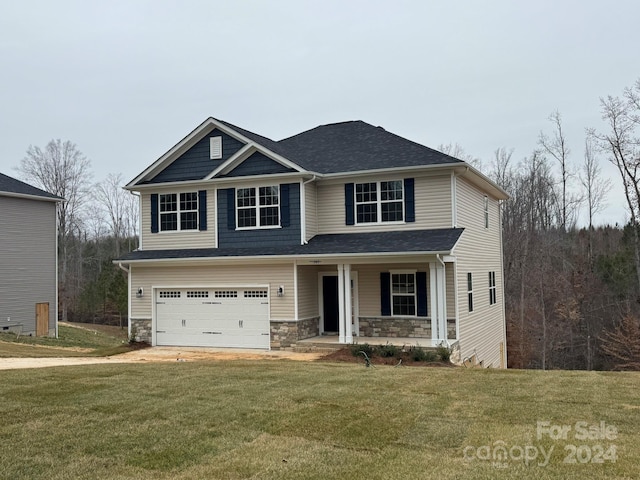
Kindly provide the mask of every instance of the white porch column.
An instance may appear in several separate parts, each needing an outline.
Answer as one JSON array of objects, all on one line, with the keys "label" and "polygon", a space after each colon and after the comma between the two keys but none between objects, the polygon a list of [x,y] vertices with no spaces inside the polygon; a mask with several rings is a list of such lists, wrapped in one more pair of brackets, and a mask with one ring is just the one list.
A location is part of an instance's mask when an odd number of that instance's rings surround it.
[{"label": "white porch column", "polygon": [[432,332],[432,340],[441,341],[447,339],[446,316],[446,282],[445,269],[442,263],[437,261],[429,263],[430,277],[430,309]]},{"label": "white porch column", "polygon": [[345,343],[353,343],[352,313],[351,278],[351,264],[344,264],[344,295],[345,303],[344,307],[345,313],[345,331],[346,329]]},{"label": "white porch column", "polygon": [[345,304],[345,298],[344,291],[345,293],[344,280],[344,264],[337,264],[338,276],[338,314],[339,336],[339,343],[345,343],[346,337]]}]

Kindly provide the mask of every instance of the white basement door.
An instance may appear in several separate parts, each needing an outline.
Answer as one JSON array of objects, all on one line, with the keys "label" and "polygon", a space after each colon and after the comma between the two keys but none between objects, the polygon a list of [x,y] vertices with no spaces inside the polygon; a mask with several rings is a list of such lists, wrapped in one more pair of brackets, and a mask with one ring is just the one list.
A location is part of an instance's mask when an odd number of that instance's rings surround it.
[{"label": "white basement door", "polygon": [[177,288],[156,290],[156,345],[177,346],[260,348],[268,349],[270,345],[269,306],[268,290],[263,288],[221,288],[211,289]]}]

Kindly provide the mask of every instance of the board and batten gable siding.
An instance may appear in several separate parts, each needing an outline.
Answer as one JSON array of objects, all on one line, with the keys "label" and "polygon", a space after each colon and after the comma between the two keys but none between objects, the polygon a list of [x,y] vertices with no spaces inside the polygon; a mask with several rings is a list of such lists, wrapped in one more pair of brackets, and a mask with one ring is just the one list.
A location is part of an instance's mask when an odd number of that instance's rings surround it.
[{"label": "board and batten gable siding", "polygon": [[[216,129],[214,129],[173,162],[147,183],[157,183],[183,181],[203,179],[241,149],[245,144],[224,133]],[[210,158],[210,137],[222,136],[222,158],[214,160]]]},{"label": "board and batten gable siding", "polygon": [[[218,210],[218,220],[217,226],[219,247],[256,248],[258,252],[261,245],[262,246],[301,245],[300,208],[300,183],[287,184],[289,189],[289,226],[271,228],[235,229],[236,219],[232,221],[233,228],[231,228],[228,218],[230,210],[228,203],[228,188],[219,188],[217,196]],[[238,185],[238,188],[257,186],[258,184],[249,183]],[[275,179],[272,184],[282,186]],[[282,195],[280,199],[282,215]],[[232,214],[236,215],[234,205]],[[264,186],[265,182],[259,185]]]},{"label": "board and batten gable siding", "polygon": [[305,241],[309,241],[313,237],[318,234],[318,223],[317,219],[318,215],[317,206],[317,186],[316,182],[310,182],[304,186],[305,196]]},{"label": "board and batten gable siding", "polygon": [[[457,215],[458,227],[463,227],[464,231],[454,251],[457,260],[460,345],[462,359],[476,355],[477,361],[482,361],[484,366],[500,367],[500,343],[504,341],[503,288],[503,277],[501,257],[501,235],[499,205],[499,201],[489,195],[489,228],[485,228],[484,203],[484,193],[464,178],[458,177],[456,182]],[[489,305],[489,271],[495,271],[497,302],[493,305]],[[467,277],[468,272],[472,272],[474,312],[468,312]]]},{"label": "board and batten gable siding", "polygon": [[[216,265],[202,266],[198,265],[180,266],[143,266],[135,264],[131,265],[131,314],[134,319],[152,319],[153,287],[219,287],[223,288],[232,287],[257,286],[270,285],[270,320],[294,320],[294,286],[293,263],[247,265],[235,264],[231,265]],[[280,285],[284,285],[285,293],[282,297],[277,297],[277,290]],[[137,298],[136,293],[139,288],[143,288],[144,294],[142,298]]]},{"label": "board and batten gable siding", "polygon": [[56,333],[55,323],[57,311],[56,298],[57,289],[56,226],[56,203],[52,202],[0,196],[0,324],[10,318],[12,323],[22,323],[22,334],[36,333],[36,321],[35,312],[37,303],[49,303],[49,313],[48,332],[51,337]]},{"label": "board and batten gable siding", "polygon": [[[415,178],[415,222],[393,224],[393,230],[412,230],[419,229],[452,228],[451,175],[426,176],[410,175],[387,175],[358,178],[347,182],[361,183],[409,178]],[[345,182],[339,183],[328,183],[318,182],[317,189],[317,210],[318,234],[324,234],[363,232],[389,231],[389,224],[370,224],[346,225],[345,210]]]},{"label": "board and batten gable siding", "polygon": [[196,192],[200,190],[206,190],[207,194],[207,230],[201,231],[197,230],[184,232],[174,231],[152,233],[151,228],[151,193],[141,193],[141,212],[142,250],[157,250],[203,248],[216,248],[215,227],[215,191],[213,188],[193,187],[181,187],[177,188],[163,187],[159,188],[152,193],[160,194],[192,192]]},{"label": "board and batten gable siding", "polygon": [[277,162],[260,152],[255,152],[236,167],[232,171],[222,177],[233,177],[257,175],[273,174],[293,172],[294,170]]}]

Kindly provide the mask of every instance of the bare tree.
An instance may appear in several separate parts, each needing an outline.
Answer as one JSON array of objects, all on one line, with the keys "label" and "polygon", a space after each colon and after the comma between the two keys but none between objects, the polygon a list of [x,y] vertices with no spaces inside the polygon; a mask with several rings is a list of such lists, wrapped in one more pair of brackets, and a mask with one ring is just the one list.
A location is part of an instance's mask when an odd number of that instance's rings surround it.
[{"label": "bare tree", "polygon": [[442,144],[438,145],[437,150],[448,155],[453,157],[464,161],[470,164],[476,168],[481,170],[483,167],[482,160],[479,158],[467,153],[463,147],[457,143],[451,143],[446,144]]},{"label": "bare tree", "polygon": [[570,151],[567,145],[566,138],[563,130],[560,112],[556,111],[550,115],[549,120],[554,124],[554,134],[550,137],[540,131],[538,143],[542,148],[543,152],[551,156],[559,162],[561,170],[562,193],[561,204],[561,216],[560,221],[562,229],[566,229],[568,224],[568,214],[567,210],[569,202],[567,195],[567,185],[570,175],[568,163],[568,158]]},{"label": "bare tree", "polygon": [[637,128],[640,126],[640,101],[637,97],[640,93],[640,81],[631,89],[626,89],[624,98],[609,96],[605,99],[600,100],[602,111],[602,118],[608,123],[609,131],[605,133],[599,133],[592,129],[588,133],[595,140],[602,151],[608,154],[609,161],[615,165],[622,181],[626,201],[630,216],[630,223],[633,234],[634,244],[634,255],[637,278],[640,288],[640,235],[639,231],[640,207],[640,154]]},{"label": "bare tree", "polygon": [[584,189],[588,215],[588,253],[589,263],[592,264],[593,252],[592,238],[593,228],[593,217],[605,207],[605,199],[611,187],[611,181],[602,177],[600,168],[594,151],[593,140],[588,136],[585,142],[584,162],[579,177]]},{"label": "bare tree", "polygon": [[[108,174],[106,178],[101,182],[97,183],[94,188],[94,197],[99,207],[104,213],[109,223],[109,228],[114,238],[115,244],[115,249],[114,253],[116,257],[120,257],[120,246],[122,239],[130,235],[133,220],[137,220],[137,208],[134,203],[135,198],[120,186],[124,183],[122,174]],[[131,214],[135,214],[135,219],[130,218]]]},{"label": "bare tree", "polygon": [[49,141],[44,150],[36,146],[29,147],[17,170],[24,179],[37,186],[64,199],[58,207],[57,215],[59,254],[60,252],[59,278],[61,289],[60,295],[62,319],[67,321],[67,308],[70,294],[68,280],[68,269],[70,261],[70,246],[74,233],[78,231],[82,222],[83,210],[87,197],[87,193],[91,178],[90,161],[82,154],[74,143],[58,139]]}]

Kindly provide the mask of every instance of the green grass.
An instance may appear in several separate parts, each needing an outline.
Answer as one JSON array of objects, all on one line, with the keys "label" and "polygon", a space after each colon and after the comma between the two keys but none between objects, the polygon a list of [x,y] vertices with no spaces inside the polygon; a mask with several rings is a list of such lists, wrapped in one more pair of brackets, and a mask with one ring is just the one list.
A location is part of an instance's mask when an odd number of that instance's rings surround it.
[{"label": "green grass", "polygon": [[[549,479],[556,478],[605,479],[636,478],[640,467],[640,374],[633,373],[509,371],[440,368],[386,367],[367,368],[352,364],[269,361],[184,362],[167,364],[123,364],[8,371],[0,371],[0,397],[3,403],[0,418],[0,479],[91,479],[95,478],[142,479],[456,479]],[[513,460],[504,468],[496,468],[490,461],[464,459],[465,447],[492,446],[501,440],[509,446],[555,447],[548,467]],[[579,421],[617,426],[619,433],[614,441],[574,440],[572,432],[567,441],[536,438],[536,421],[572,426]],[[563,464],[567,445],[617,445],[617,461],[600,464]]]},{"label": "green grass", "polygon": [[0,333],[0,357],[47,357],[90,356],[106,356],[124,352],[129,350],[126,339],[126,330],[121,333],[114,328],[113,332],[105,333],[100,331],[60,325],[58,338],[42,337],[18,336],[13,333]]}]

